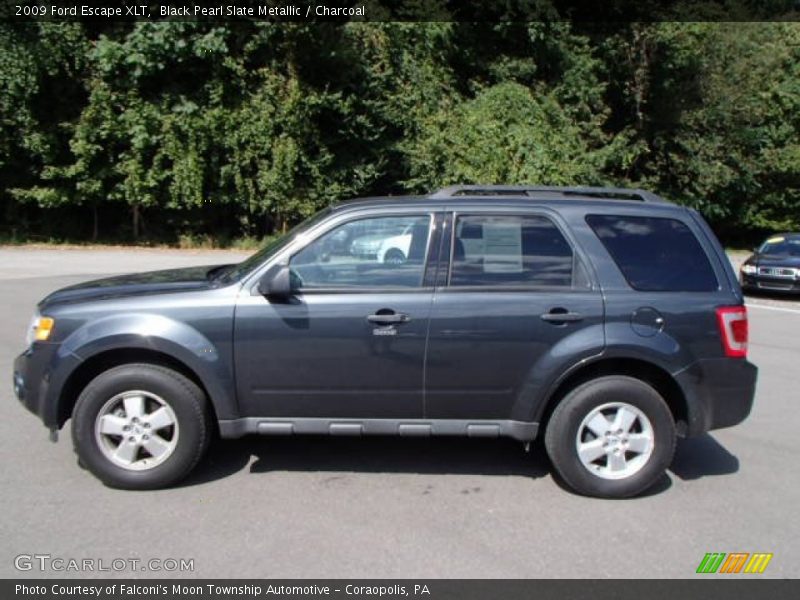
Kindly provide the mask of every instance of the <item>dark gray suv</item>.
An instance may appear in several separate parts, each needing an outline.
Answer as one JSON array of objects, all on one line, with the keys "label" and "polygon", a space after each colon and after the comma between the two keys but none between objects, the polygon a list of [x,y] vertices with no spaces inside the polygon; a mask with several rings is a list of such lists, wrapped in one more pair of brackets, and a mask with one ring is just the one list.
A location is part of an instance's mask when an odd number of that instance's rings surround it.
[{"label": "dark gray suv", "polygon": [[582,494],[622,498],[640,493],[661,477],[671,462],[677,435],[691,436],[742,422],[752,407],[757,369],[746,360],[748,321],[738,280],[713,233],[698,213],[641,190],[520,186],[454,186],[427,196],[360,199],[326,209],[240,264],[136,274],[91,282],[55,291],[37,306],[25,352],[16,360],[13,377],[16,396],[56,434],[70,417],[78,460],[108,486],[137,489],[165,487],[185,476],[201,459],[215,428],[221,437],[294,434],[509,437],[528,443],[542,431],[548,455],[564,483]]}]

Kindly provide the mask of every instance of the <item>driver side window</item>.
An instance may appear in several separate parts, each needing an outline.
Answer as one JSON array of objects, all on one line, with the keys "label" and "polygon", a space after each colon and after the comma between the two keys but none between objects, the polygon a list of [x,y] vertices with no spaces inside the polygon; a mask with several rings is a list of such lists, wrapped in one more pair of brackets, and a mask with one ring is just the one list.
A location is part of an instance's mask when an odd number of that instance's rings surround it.
[{"label": "driver side window", "polygon": [[327,288],[400,288],[418,287],[422,284],[430,232],[431,217],[427,215],[404,215],[368,218],[351,221],[337,227],[311,242],[291,258],[289,263],[293,288],[300,290]]}]

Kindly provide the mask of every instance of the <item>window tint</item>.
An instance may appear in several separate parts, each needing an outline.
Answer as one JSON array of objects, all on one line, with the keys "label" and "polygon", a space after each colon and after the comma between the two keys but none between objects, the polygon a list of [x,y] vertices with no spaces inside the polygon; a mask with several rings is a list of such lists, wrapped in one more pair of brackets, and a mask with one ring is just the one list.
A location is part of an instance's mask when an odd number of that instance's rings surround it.
[{"label": "window tint", "polygon": [[574,258],[572,249],[559,230],[549,219],[539,216],[504,216],[474,215],[470,216],[459,216],[456,221],[450,281],[450,286],[554,286],[571,287],[573,283],[573,272]]},{"label": "window tint", "polygon": [[363,219],[345,223],[313,241],[291,258],[290,263],[293,287],[300,289],[351,287],[357,288],[410,287],[420,286],[423,278],[430,226],[430,216],[408,215]]},{"label": "window tint", "polygon": [[718,282],[706,254],[690,229],[678,220],[662,218],[600,215],[590,215],[585,219],[605,246],[633,289],[644,291],[711,291],[718,289]]}]

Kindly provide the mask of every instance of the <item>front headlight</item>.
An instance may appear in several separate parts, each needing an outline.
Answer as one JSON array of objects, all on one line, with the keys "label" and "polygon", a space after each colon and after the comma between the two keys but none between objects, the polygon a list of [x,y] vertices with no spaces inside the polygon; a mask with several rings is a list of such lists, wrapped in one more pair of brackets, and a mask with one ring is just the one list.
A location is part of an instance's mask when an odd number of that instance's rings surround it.
[{"label": "front headlight", "polygon": [[54,319],[39,315],[37,311],[32,318],[26,334],[26,344],[28,347],[35,341],[47,341],[54,326]]},{"label": "front headlight", "polygon": [[754,265],[743,265],[741,269],[742,273],[746,274],[751,275],[756,273],[757,269]]}]

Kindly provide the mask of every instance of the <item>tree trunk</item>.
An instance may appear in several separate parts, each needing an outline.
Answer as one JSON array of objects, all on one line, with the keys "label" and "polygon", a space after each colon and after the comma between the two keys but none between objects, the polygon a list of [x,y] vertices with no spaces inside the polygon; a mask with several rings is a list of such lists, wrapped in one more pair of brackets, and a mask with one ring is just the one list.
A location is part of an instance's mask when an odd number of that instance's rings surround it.
[{"label": "tree trunk", "polygon": [[140,226],[139,219],[140,215],[139,214],[139,206],[134,204],[132,208],[133,214],[133,234],[134,240],[138,240],[139,236],[139,230]]},{"label": "tree trunk", "polygon": [[92,241],[97,242],[99,231],[99,222],[98,207],[96,202],[92,204],[93,225],[92,234]]},{"label": "tree trunk", "polygon": [[642,133],[645,125],[645,107],[648,103],[651,81],[652,41],[652,25],[633,24],[633,37],[629,51],[629,60],[632,66],[633,75],[632,90],[635,107],[637,129]]},{"label": "tree trunk", "polygon": [[276,217],[276,230],[281,234],[286,233],[287,229],[287,222],[284,215],[278,214]]}]

